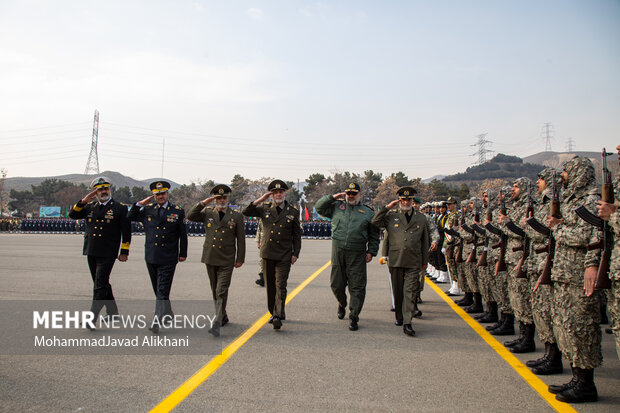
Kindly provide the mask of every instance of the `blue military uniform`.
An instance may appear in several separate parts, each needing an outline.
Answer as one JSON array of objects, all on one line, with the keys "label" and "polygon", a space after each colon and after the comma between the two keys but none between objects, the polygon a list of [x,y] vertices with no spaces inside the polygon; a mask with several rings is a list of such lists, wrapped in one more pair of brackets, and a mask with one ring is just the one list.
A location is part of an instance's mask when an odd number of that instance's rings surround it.
[{"label": "blue military uniform", "polygon": [[[145,258],[147,267],[156,299],[155,319],[152,329],[154,333],[158,332],[158,328],[164,316],[173,316],[169,298],[172,283],[175,271],[179,258],[187,258],[188,241],[185,223],[185,210],[167,201],[162,205],[155,203],[142,206],[137,203],[133,205],[128,215],[130,220],[140,222],[144,225],[145,239]],[[151,191],[155,194],[167,192],[171,185],[165,181],[157,181],[150,185]]]}]

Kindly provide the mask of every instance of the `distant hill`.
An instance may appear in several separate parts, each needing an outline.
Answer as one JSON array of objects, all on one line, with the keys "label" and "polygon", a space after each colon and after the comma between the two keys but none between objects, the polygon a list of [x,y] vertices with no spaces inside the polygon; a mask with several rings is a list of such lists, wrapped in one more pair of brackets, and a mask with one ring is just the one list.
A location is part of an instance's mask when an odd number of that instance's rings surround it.
[{"label": "distant hill", "polygon": [[[593,161],[595,167],[597,179],[601,180],[601,169],[602,167],[601,152],[550,152],[542,152],[523,158],[525,162],[535,163],[561,170],[564,163],[576,155],[589,158]],[[616,156],[614,148],[607,148],[608,151],[614,152],[614,155],[607,158],[607,166],[613,177],[617,176],[620,168],[617,155]]]},{"label": "distant hill", "polygon": [[[56,179],[70,182],[78,185],[83,183],[88,186],[93,179],[99,175],[103,175],[109,178],[114,186],[118,187],[122,187],[126,186],[132,189],[134,186],[148,188],[150,183],[159,178],[154,178],[143,180],[137,180],[114,171],[105,171],[98,175],[74,174],[44,177],[16,177],[6,178],[5,183],[5,189],[8,193],[11,189],[20,190],[30,190],[32,185],[37,185],[47,179]],[[177,183],[170,180],[171,190],[181,185]]]},{"label": "distant hill", "polygon": [[446,176],[447,175],[435,175],[429,178],[423,179],[422,178],[422,182],[426,184],[427,184],[433,181],[434,180],[439,180],[439,181],[443,180]]},{"label": "distant hill", "polygon": [[464,183],[469,184],[482,181],[486,179],[507,179],[511,180],[524,176],[534,180],[537,180],[537,173],[544,169],[544,165],[532,163],[526,163],[520,157],[506,155],[499,153],[492,159],[482,164],[467,168],[465,172],[447,176],[442,180],[446,183],[453,186]]}]

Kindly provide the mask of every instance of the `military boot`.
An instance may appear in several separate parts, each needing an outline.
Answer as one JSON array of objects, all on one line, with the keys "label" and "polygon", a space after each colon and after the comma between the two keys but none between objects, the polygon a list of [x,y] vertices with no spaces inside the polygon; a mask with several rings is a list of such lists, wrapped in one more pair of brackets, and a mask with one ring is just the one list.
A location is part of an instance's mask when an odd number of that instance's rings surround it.
[{"label": "military boot", "polygon": [[502,336],[507,335],[514,335],[514,314],[505,314],[504,320],[502,324],[497,328],[489,331],[492,335],[498,335]]},{"label": "military boot", "polygon": [[477,320],[481,323],[494,323],[498,321],[498,316],[497,312],[498,308],[497,303],[492,301],[487,304],[487,314],[477,318]]},{"label": "military boot", "polygon": [[474,301],[471,305],[465,308],[465,311],[470,314],[482,313],[483,311],[482,301],[482,297],[480,293],[479,292],[475,293],[474,293],[473,297]]},{"label": "military boot", "polygon": [[464,298],[455,302],[458,305],[462,307],[467,307],[473,304],[474,303],[473,298],[473,293],[465,293],[465,294]]},{"label": "military boot", "polygon": [[489,326],[487,326],[484,328],[488,331],[490,331],[500,327],[503,324],[506,313],[500,311],[500,314],[499,319],[496,323]]},{"label": "military boot", "polygon": [[506,341],[503,343],[505,347],[509,348],[517,344],[523,340],[524,334],[524,323],[520,322],[519,323],[519,334],[517,338],[515,339]]},{"label": "military boot", "polygon": [[534,339],[535,335],[535,326],[533,323],[524,324],[524,335],[522,340],[514,346],[510,347],[510,351],[513,353],[523,353],[534,352],[536,348]]},{"label": "military boot", "polygon": [[553,394],[558,394],[572,388],[576,383],[578,378],[576,372],[577,368],[571,366],[571,368],[573,375],[572,379],[569,382],[562,385],[549,385],[548,387],[548,391]]},{"label": "military boot", "polygon": [[549,342],[544,343],[545,347],[545,351],[543,356],[539,358],[534,360],[530,360],[525,363],[527,367],[536,367],[540,365],[548,359],[551,351],[551,347],[554,343],[553,344]]},{"label": "military boot", "polygon": [[563,372],[562,356],[556,343],[545,343],[546,346],[549,345],[549,353],[546,360],[545,360],[540,364],[531,369],[532,372],[537,375],[546,375],[559,374]]},{"label": "military boot", "polygon": [[596,386],[593,380],[593,369],[587,369],[575,368],[577,379],[575,383],[572,387],[557,394],[556,399],[561,402],[572,403],[594,402],[598,399]]}]

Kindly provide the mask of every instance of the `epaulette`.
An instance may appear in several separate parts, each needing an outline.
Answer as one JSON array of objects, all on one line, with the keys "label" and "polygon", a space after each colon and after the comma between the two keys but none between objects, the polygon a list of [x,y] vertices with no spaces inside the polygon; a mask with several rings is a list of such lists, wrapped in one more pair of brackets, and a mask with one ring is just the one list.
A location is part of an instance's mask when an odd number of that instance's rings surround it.
[{"label": "epaulette", "polygon": [[289,205],[296,210],[298,210],[298,207],[295,205]]},{"label": "epaulette", "polygon": [[175,209],[178,210],[182,209],[180,207],[175,205]]},{"label": "epaulette", "polygon": [[207,206],[206,209],[210,210],[214,210],[216,208],[213,206]]}]

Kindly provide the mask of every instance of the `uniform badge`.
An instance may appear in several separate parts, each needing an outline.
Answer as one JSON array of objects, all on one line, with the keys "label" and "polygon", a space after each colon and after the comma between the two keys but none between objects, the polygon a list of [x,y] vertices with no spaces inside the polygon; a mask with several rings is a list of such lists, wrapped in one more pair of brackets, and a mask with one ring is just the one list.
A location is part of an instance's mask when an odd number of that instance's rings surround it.
[{"label": "uniform badge", "polygon": [[148,221],[152,221],[150,220],[153,218],[149,217],[147,219]]},{"label": "uniform badge", "polygon": [[208,224],[207,224],[208,229],[209,228],[213,225],[209,222]]},{"label": "uniform badge", "polygon": [[343,204],[341,204],[337,207],[341,210],[345,210],[346,208],[347,207]]},{"label": "uniform badge", "polygon": [[235,223],[234,219],[230,219],[228,222],[228,225],[232,230],[235,226],[236,228],[236,221]]},{"label": "uniform badge", "polygon": [[366,214],[366,211],[362,209],[358,209],[358,212],[365,214]]},{"label": "uniform badge", "polygon": [[169,214],[167,217],[167,222],[176,222],[178,219],[178,214]]},{"label": "uniform badge", "polygon": [[294,216],[292,215],[287,215],[286,218],[290,220],[293,220],[294,218]]},{"label": "uniform badge", "polygon": [[269,219],[270,215],[268,214],[266,214],[265,217],[265,219]]},{"label": "uniform badge", "polygon": [[395,224],[394,225],[395,228],[399,227],[399,224],[397,223]]}]

